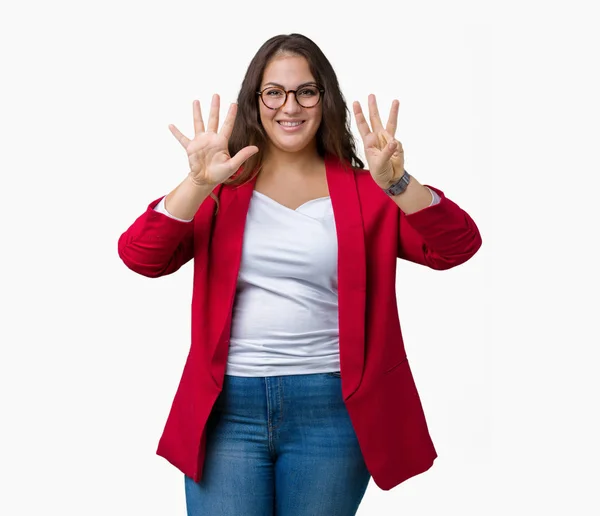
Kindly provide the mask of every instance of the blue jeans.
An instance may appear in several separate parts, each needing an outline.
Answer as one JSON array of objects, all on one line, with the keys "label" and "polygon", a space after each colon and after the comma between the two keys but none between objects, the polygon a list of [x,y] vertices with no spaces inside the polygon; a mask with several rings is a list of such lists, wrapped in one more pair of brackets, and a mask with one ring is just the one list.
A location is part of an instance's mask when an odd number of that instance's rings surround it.
[{"label": "blue jeans", "polygon": [[188,516],[355,516],[370,479],[357,439],[343,400],[339,373],[310,374],[266,377],[243,377],[225,376],[223,388],[207,424],[207,445],[203,477],[198,484],[185,475],[185,490]]}]

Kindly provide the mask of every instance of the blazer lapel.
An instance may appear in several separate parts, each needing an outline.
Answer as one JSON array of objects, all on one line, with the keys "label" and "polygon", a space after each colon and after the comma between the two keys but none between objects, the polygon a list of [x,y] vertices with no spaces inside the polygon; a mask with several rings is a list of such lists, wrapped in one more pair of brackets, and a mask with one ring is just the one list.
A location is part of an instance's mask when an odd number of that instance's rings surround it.
[{"label": "blazer lapel", "polygon": [[[365,350],[366,270],[366,258],[364,230],[355,174],[351,168],[344,168],[338,159],[328,156],[325,160],[327,179],[334,215],[338,244],[338,281],[339,343],[343,398],[347,400],[357,389],[361,381],[364,367]],[[213,373],[217,382],[221,386],[226,366],[232,310],[241,258],[245,224],[250,201],[257,178],[237,188],[222,187],[219,194],[220,206],[216,219],[210,249],[210,273],[208,278],[210,294],[210,341],[213,347],[212,354]]]},{"label": "blazer lapel", "polygon": [[355,174],[351,168],[344,168],[337,158],[327,156],[325,160],[328,184],[334,213],[338,243],[338,294],[340,357],[343,396],[346,401],[357,389],[361,381],[364,369],[365,351],[366,278],[366,257],[364,228]]},{"label": "blazer lapel", "polygon": [[211,370],[216,383],[221,389],[226,368],[229,344],[232,311],[242,253],[243,238],[250,197],[254,188],[255,180],[239,187],[228,187],[222,186],[219,193],[219,210],[214,219],[214,229],[211,240],[210,247],[208,282],[209,287],[208,306],[207,312],[209,332],[209,342],[212,347],[211,354]]}]

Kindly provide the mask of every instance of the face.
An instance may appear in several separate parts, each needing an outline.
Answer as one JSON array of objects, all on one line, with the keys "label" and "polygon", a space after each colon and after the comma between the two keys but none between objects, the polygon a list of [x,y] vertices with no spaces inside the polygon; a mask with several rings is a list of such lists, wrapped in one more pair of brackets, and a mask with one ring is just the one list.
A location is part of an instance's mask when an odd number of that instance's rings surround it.
[{"label": "face", "polygon": [[[284,105],[277,109],[270,109],[266,107],[262,100],[258,98],[260,118],[271,145],[285,152],[296,152],[316,149],[316,134],[322,119],[322,98],[315,107],[305,108],[298,104],[294,94],[290,92]],[[304,57],[292,56],[286,56],[272,59],[265,69],[259,91],[270,86],[278,86],[285,90],[295,90],[307,83],[315,84],[315,79],[310,71],[308,63]],[[302,122],[298,127],[287,127],[280,122]]]}]

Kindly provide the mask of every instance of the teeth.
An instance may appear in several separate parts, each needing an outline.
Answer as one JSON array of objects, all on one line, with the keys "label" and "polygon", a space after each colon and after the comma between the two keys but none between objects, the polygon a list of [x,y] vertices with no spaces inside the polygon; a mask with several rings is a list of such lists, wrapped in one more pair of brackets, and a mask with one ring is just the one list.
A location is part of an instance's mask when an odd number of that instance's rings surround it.
[{"label": "teeth", "polygon": [[280,124],[285,126],[289,126],[292,127],[297,126],[303,123],[304,122],[291,122],[279,121]]}]

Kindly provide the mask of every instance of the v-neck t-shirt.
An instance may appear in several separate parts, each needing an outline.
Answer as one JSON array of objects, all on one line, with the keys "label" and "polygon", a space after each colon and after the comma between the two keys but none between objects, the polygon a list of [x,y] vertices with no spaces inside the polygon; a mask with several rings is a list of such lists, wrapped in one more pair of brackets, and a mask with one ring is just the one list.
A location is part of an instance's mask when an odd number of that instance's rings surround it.
[{"label": "v-neck t-shirt", "polygon": [[237,376],[271,376],[339,371],[338,287],[337,282],[337,238],[330,196],[309,201],[293,210],[255,190],[251,199],[245,226],[242,254],[233,309],[230,343],[226,374]]}]

